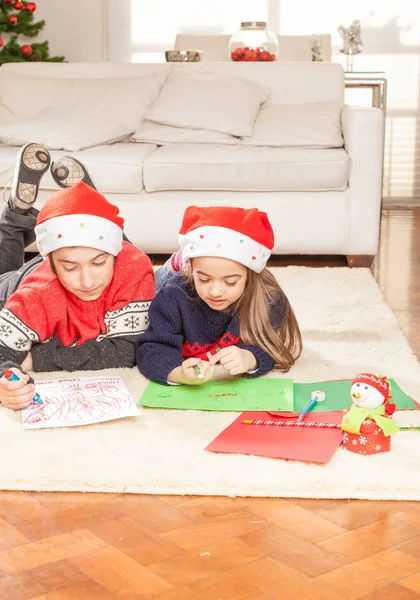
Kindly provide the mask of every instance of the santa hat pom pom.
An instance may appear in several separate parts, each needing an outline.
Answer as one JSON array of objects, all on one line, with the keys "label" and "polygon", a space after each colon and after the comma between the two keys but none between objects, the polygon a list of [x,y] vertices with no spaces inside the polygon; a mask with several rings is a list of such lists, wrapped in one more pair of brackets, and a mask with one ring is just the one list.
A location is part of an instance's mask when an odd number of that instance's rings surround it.
[{"label": "santa hat pom pom", "polygon": [[395,403],[389,401],[385,403],[385,412],[387,416],[392,416],[394,413],[396,409],[396,407]]}]

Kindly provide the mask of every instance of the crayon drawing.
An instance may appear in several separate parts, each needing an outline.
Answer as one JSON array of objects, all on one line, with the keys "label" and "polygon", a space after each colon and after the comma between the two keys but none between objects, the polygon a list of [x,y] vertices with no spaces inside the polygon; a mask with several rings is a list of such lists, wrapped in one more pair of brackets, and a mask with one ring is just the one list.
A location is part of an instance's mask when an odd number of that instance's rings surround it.
[{"label": "crayon drawing", "polygon": [[21,411],[23,428],[27,429],[77,426],[91,424],[131,416],[138,416],[139,412],[123,382],[120,377],[91,377],[87,378],[74,378],[44,381],[36,384],[36,389],[42,399],[42,404],[32,404]]}]

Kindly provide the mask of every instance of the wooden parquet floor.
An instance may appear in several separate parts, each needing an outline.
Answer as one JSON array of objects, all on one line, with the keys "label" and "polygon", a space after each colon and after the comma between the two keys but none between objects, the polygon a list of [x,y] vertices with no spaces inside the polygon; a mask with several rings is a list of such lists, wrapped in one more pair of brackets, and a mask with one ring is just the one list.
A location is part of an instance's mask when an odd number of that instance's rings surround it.
[{"label": "wooden parquet floor", "polygon": [[[420,503],[164,496],[145,496],[102,494],[0,492],[0,600],[112,600],[270,600],[411,600],[420,597]],[[381,250],[373,271],[385,296],[397,316],[416,353],[420,357],[420,209],[385,209],[382,221]],[[302,259],[300,263],[314,266],[343,264],[342,259]],[[281,258],[271,263],[278,265],[296,263],[295,259]]]}]

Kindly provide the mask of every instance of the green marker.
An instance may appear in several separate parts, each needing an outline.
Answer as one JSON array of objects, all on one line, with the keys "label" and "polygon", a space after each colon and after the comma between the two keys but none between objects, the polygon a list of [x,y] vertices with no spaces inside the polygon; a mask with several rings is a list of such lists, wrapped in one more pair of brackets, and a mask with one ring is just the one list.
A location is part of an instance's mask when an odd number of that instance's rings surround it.
[{"label": "green marker", "polygon": [[[196,373],[198,378],[201,379],[203,377],[199,368],[197,365],[194,365],[193,368]],[[215,352],[216,353],[220,352],[221,348],[219,347],[218,347]]]},{"label": "green marker", "polygon": [[203,378],[201,377],[203,377],[199,368],[197,365],[194,365],[193,368],[196,373],[198,378],[201,379]]}]

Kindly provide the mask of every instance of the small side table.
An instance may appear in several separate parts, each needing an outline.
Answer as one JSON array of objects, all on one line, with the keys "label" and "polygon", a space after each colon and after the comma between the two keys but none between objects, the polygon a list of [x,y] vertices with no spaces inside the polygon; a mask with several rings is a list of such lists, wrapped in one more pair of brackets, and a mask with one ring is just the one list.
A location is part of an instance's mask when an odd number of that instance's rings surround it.
[{"label": "small side table", "polygon": [[381,109],[386,117],[387,89],[387,80],[384,72],[345,72],[345,88],[372,89],[372,106]]}]

